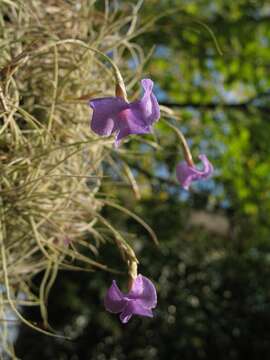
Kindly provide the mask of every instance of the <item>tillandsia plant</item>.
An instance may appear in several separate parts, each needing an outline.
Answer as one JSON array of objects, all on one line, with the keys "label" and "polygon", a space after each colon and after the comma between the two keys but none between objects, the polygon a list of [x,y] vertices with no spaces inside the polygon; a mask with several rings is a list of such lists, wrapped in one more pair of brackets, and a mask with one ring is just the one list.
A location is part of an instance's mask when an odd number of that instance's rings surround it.
[{"label": "tillandsia plant", "polygon": [[[94,135],[115,135],[115,145],[119,146],[122,139],[128,135],[150,133],[154,124],[160,119],[160,109],[154,93],[152,80],[144,78],[141,82],[144,92],[140,100],[129,102],[122,76],[114,62],[106,54],[113,49],[125,76],[131,75],[126,59],[121,56],[124,50],[137,54],[142,64],[140,52],[130,41],[131,33],[135,29],[138,7],[132,10],[130,31],[123,33],[127,26],[126,18],[122,23],[116,13],[103,15],[92,3],[77,0],[75,5],[70,2],[63,2],[58,6],[56,1],[48,0],[48,7],[40,0],[33,0],[31,10],[21,2],[10,0],[1,4],[4,39],[10,46],[4,46],[0,62],[0,128],[1,142],[0,146],[1,170],[0,197],[0,267],[0,281],[3,286],[0,296],[0,313],[5,314],[5,304],[9,304],[20,320],[34,329],[48,335],[53,335],[50,329],[46,306],[50,290],[56,278],[59,269],[92,271],[96,269],[111,271],[108,265],[99,263],[96,258],[100,244],[106,242],[109,230],[128,267],[129,287],[127,294],[120,291],[114,281],[105,298],[105,306],[108,311],[119,313],[122,322],[127,323],[132,315],[151,316],[157,302],[156,290],[151,280],[136,272],[138,261],[131,246],[101,213],[102,207],[111,203],[99,195],[101,183],[108,181],[103,175],[103,163],[110,164],[113,141],[109,138],[100,138]],[[40,328],[23,317],[17,306],[26,306],[39,306],[43,322]],[[111,86],[112,76],[104,62],[113,68],[116,83],[115,96],[99,98]],[[90,133],[88,124],[89,108],[85,104],[85,98],[90,99],[93,115]],[[13,354],[12,345],[1,337],[1,344],[9,354]],[[33,276],[41,274],[40,287],[33,286]],[[194,167],[190,153],[185,158],[189,166]],[[3,322],[3,335],[8,331],[7,323]],[[22,294],[26,298],[22,301],[17,294]],[[101,230],[96,224],[101,224],[105,230]],[[107,29],[103,22],[106,17]],[[136,77],[141,78],[140,70]],[[48,22],[51,26],[48,34]]]},{"label": "tillandsia plant", "polygon": [[[23,2],[10,1],[1,3],[1,28],[4,40],[0,61],[0,130],[1,140],[0,149],[1,169],[0,192],[0,282],[2,287],[0,306],[1,318],[5,318],[5,310],[8,305],[20,320],[32,328],[48,335],[55,335],[50,329],[46,306],[49,294],[59,269],[92,271],[96,269],[111,271],[110,267],[97,261],[98,248],[107,241],[109,231],[129,268],[133,268],[137,260],[131,247],[102,215],[101,210],[104,205],[113,206],[112,201],[106,203],[107,196],[99,196],[101,182],[110,184],[110,180],[103,176],[103,164],[110,165],[113,143],[112,139],[97,138],[88,128],[89,109],[84,100],[97,97],[111,86],[112,75],[107,64],[112,66],[118,86],[118,95],[125,97],[117,69],[106,55],[112,48],[125,76],[130,77],[130,70],[122,52],[129,53],[143,64],[144,59],[129,38],[136,29],[137,9],[127,8],[123,10],[112,9],[105,16],[92,2],[76,1],[76,6],[71,2],[59,2],[48,0],[45,7],[42,0],[31,0],[31,8]],[[126,101],[125,110],[129,114],[129,106],[137,114],[146,103],[153,108],[145,116],[147,124],[142,131],[150,130],[152,123],[159,117],[151,115],[155,108],[155,98],[151,91],[152,82],[146,81],[143,99],[133,106]],[[20,310],[22,306],[39,306],[43,322],[41,327],[25,319]],[[3,321],[0,344],[8,354],[13,354],[12,343],[3,338],[8,331],[8,322]],[[41,279],[38,287],[33,285],[33,279],[39,273]],[[127,17],[133,23],[127,35]],[[105,31],[104,18],[109,29]],[[139,65],[138,78],[141,70]]]}]

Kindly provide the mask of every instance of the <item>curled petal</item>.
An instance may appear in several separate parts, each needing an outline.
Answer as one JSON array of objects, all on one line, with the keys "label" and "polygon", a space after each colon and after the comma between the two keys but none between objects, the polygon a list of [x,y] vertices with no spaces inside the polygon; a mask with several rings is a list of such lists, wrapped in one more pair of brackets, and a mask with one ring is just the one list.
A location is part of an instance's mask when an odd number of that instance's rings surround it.
[{"label": "curled petal", "polygon": [[122,312],[125,306],[126,301],[124,300],[124,296],[123,294],[118,287],[115,281],[114,280],[111,286],[108,290],[104,300],[104,304],[107,311],[114,313],[118,313]]},{"label": "curled petal", "polygon": [[130,299],[134,299],[138,300],[143,307],[148,308],[150,309],[155,307],[157,303],[157,297],[156,290],[152,282],[147,278],[139,274],[132,286],[131,290],[128,295],[129,300]]},{"label": "curled petal", "polygon": [[160,110],[159,105],[155,96],[152,91],[153,87],[153,81],[149,79],[142,79],[141,83],[144,90],[144,94],[140,100],[130,104],[130,109],[133,113],[134,121],[136,118],[136,122],[140,127],[149,129],[152,124],[160,118]]},{"label": "curled petal", "polygon": [[109,136],[116,130],[117,126],[117,115],[122,111],[126,109],[129,105],[122,98],[116,97],[108,97],[106,98],[94,99],[89,102],[90,107],[93,109],[93,114],[91,124],[91,128],[96,134]]},{"label": "curled petal", "polygon": [[144,94],[141,100],[140,101],[143,105],[144,110],[145,112],[145,116],[147,123],[147,125],[151,125],[160,118],[160,109],[156,97],[153,93],[152,89],[154,84],[152,80],[150,79],[142,79],[141,82],[142,86],[144,89]]},{"label": "curled petal", "polygon": [[176,168],[176,175],[178,180],[184,189],[188,190],[191,183],[198,180],[205,179],[212,175],[213,171],[213,167],[212,165],[204,154],[200,154],[199,158],[202,162],[204,167],[203,170],[199,170],[194,167],[188,165],[186,161],[184,161],[178,164]]},{"label": "curled petal", "polygon": [[211,176],[214,170],[213,166],[209,161],[205,154],[201,154],[198,156],[199,158],[202,162],[204,166],[204,168],[202,172],[201,170],[201,174],[206,177],[207,177]]}]

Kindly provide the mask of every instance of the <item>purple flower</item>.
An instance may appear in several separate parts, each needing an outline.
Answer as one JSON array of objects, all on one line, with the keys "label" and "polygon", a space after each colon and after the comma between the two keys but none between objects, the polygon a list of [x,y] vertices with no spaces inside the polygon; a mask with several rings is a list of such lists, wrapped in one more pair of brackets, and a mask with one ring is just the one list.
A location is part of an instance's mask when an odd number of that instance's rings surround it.
[{"label": "purple flower", "polygon": [[115,145],[118,146],[122,138],[131,134],[144,134],[152,132],[152,124],[159,119],[160,115],[159,105],[155,96],[152,91],[153,87],[153,82],[149,79],[143,79],[141,83],[144,90],[144,94],[140,100],[130,103],[126,102],[122,97],[110,97],[94,99],[89,102],[90,107],[93,109],[93,115],[91,123],[91,128],[96,134],[108,136],[114,133],[116,134]]},{"label": "purple flower", "polygon": [[183,161],[177,165],[176,170],[176,174],[177,178],[181,185],[184,189],[188,190],[191,183],[198,180],[205,179],[212,175],[213,171],[213,167],[212,165],[204,154],[200,154],[199,158],[202,162],[204,166],[203,170],[199,170],[197,169],[193,166],[188,165],[187,161]]},{"label": "purple flower", "polygon": [[113,313],[120,313],[120,319],[122,323],[127,323],[133,315],[137,315],[149,317],[153,317],[152,308],[156,307],[157,301],[157,296],[155,288],[152,282],[147,278],[139,274],[134,282],[133,282],[131,290],[126,294],[122,293],[114,280],[110,288],[108,290],[104,302],[106,310]]}]

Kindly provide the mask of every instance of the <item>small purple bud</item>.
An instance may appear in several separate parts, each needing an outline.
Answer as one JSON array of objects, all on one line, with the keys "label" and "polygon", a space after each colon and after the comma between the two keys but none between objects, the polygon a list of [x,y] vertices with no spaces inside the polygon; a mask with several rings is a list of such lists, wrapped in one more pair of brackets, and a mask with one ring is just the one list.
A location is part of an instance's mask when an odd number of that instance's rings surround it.
[{"label": "small purple bud", "polygon": [[180,162],[177,166],[176,169],[176,173],[177,179],[185,190],[188,190],[191,183],[194,181],[205,179],[211,176],[213,172],[213,167],[212,165],[204,154],[200,154],[199,158],[202,162],[204,167],[203,170],[199,170],[194,167],[196,166],[191,166],[185,161]]}]

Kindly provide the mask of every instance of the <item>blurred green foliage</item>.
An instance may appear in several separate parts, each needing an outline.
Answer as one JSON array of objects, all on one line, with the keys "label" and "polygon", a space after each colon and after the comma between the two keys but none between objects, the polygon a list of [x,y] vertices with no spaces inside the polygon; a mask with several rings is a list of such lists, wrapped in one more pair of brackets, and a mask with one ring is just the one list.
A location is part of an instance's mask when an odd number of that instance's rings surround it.
[{"label": "blurred green foliage", "polygon": [[[162,122],[157,126],[155,135],[162,149],[158,150],[134,140],[125,145],[130,151],[124,155],[115,153],[116,162],[121,168],[121,156],[128,160],[141,190],[142,200],[136,200],[131,189],[122,185],[114,173],[114,182],[104,182],[104,191],[109,191],[120,203],[141,216],[156,232],[160,241],[160,248],[155,247],[143,229],[127,215],[105,207],[104,213],[133,243],[141,262],[140,271],[154,281],[158,289],[158,305],[154,320],[135,318],[127,325],[121,325],[117,317],[104,311],[102,303],[104,294],[111,281],[111,274],[64,273],[59,277],[50,297],[49,314],[52,325],[74,337],[71,342],[43,337],[26,328],[22,328],[17,344],[18,355],[25,359],[95,359],[99,360],[150,359],[194,360],[199,359],[227,360],[268,359],[270,350],[268,335],[270,328],[270,290],[269,286],[270,266],[270,216],[270,148],[268,143],[270,134],[270,78],[269,74],[270,52],[270,1],[234,0],[202,0],[190,1],[148,0],[143,6],[141,22],[174,9],[171,14],[160,18],[151,32],[141,35],[139,41],[145,50],[157,45],[156,51],[145,72],[154,79],[161,103],[179,110],[180,121],[174,121],[189,139],[195,157],[201,152],[206,153],[215,166],[215,177],[207,182],[195,185],[189,194],[181,190],[174,180],[175,165],[182,157],[176,136]],[[100,248],[101,259],[121,270],[121,260],[113,247]],[[224,54],[220,55],[210,34],[202,24],[210,27]],[[37,314],[29,312],[37,322]]]}]

